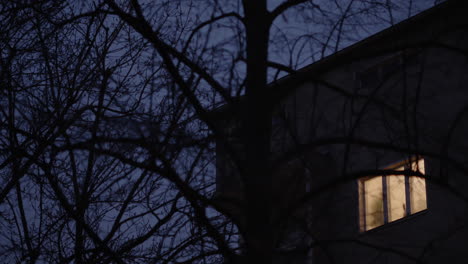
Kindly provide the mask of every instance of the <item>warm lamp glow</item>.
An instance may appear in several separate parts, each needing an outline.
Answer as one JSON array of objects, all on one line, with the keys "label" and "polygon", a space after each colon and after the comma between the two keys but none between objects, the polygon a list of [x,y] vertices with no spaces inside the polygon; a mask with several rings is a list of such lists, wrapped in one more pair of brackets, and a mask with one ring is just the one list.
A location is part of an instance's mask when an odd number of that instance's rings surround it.
[{"label": "warm lamp glow", "polygon": [[[427,209],[425,178],[416,176],[394,175],[386,175],[367,178],[360,181],[359,196],[360,200],[361,230],[366,231],[396,220],[400,219],[404,217]],[[394,170],[401,171],[410,169],[425,174],[424,162],[423,158],[410,163],[387,168]]]}]

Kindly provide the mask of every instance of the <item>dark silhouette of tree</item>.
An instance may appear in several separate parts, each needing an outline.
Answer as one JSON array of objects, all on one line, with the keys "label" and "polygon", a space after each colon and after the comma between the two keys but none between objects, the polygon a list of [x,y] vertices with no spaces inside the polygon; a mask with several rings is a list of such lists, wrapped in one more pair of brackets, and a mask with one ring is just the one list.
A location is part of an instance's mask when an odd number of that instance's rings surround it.
[{"label": "dark silhouette of tree", "polygon": [[[441,153],[430,153],[412,145],[406,147],[355,137],[351,128],[344,136],[317,137],[304,145],[294,128],[304,120],[278,109],[279,102],[288,96],[286,88],[276,84],[280,77],[291,74],[299,80],[305,76],[297,69],[339,51],[361,38],[419,12],[423,5],[418,1],[328,1],[288,0],[271,3],[264,1],[152,1],[134,0],[126,1],[106,0],[93,2],[42,0],[37,2],[5,1],[1,3],[0,112],[0,257],[8,262],[42,263],[273,263],[278,257],[293,258],[298,251],[306,255],[310,248],[322,248],[325,253],[327,244],[348,242],[344,240],[320,240],[304,219],[309,203],[316,197],[341,184],[364,176],[402,174],[423,176],[415,171],[398,172],[365,168],[351,174],[346,169],[351,146],[355,145],[411,155],[424,155],[447,162],[461,170],[465,168]],[[307,159],[328,161],[325,157],[312,153],[315,148],[338,144],[343,146],[343,176],[312,192],[302,193],[296,189],[306,184]],[[224,154],[232,162],[241,186],[242,197],[216,199],[215,159]],[[368,105],[390,115],[401,110],[371,93],[362,96],[364,103],[356,119],[367,118]],[[316,77],[312,81],[349,99],[343,105],[359,97],[349,89]],[[352,240],[365,246],[390,251],[416,261],[411,255],[364,241]],[[369,52],[368,57],[378,57],[404,48],[400,47],[385,51]],[[303,230],[300,238],[290,237],[299,227]],[[354,116],[346,121],[360,129]],[[224,119],[230,111],[236,118]],[[443,179],[433,178],[445,187]],[[362,58],[351,58],[349,63]]]}]

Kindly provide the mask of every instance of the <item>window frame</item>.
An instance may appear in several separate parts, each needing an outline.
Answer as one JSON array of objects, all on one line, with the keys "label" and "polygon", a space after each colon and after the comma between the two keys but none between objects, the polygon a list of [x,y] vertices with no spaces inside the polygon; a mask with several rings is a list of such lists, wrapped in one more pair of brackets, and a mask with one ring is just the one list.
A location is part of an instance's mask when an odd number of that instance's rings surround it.
[{"label": "window frame", "polygon": [[[421,50],[415,49],[398,51],[394,54],[388,55],[381,59],[380,61],[372,63],[372,65],[354,73],[354,79],[356,82],[356,88],[360,91],[371,91],[379,88],[387,81],[396,76],[403,73],[402,69],[407,70],[416,66],[419,68],[424,62]],[[369,75],[374,77],[375,80],[372,80],[368,79]]]},{"label": "window frame", "polygon": [[[365,232],[373,230],[394,222],[404,219],[416,214],[426,211],[428,207],[427,204],[427,185],[424,177],[413,175],[407,175],[403,174],[397,175],[391,175],[383,174],[385,175],[380,175],[364,177],[358,180],[359,210],[359,222],[360,232]],[[376,226],[368,229],[367,228],[368,215],[366,213],[366,195],[365,182],[376,177],[381,177],[382,199],[383,220],[382,224]],[[392,208],[389,208],[389,192],[392,192],[389,189],[387,177],[393,177],[396,176],[404,176],[405,210],[404,216],[390,221],[389,211]],[[412,177],[419,177],[424,179],[424,193],[426,205],[425,208],[416,212],[412,212],[412,198],[410,178]],[[412,157],[412,158],[401,161],[384,168],[384,170],[394,170],[403,167],[403,171],[412,170],[413,163],[419,163],[422,159],[424,168],[417,170],[425,174],[426,166],[425,159],[421,157]]]}]

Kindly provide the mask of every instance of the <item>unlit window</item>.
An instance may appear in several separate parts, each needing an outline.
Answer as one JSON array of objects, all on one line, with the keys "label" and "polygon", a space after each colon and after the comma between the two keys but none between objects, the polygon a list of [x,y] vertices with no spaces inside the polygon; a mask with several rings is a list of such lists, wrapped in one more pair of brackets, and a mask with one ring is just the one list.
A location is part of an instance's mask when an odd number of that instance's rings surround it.
[{"label": "unlit window", "polygon": [[[426,192],[426,186],[424,178],[416,176],[394,175],[380,176],[372,177],[360,180],[359,184],[360,212],[361,231],[366,231],[407,216],[427,209]],[[391,170],[411,170],[425,175],[424,160],[422,159],[411,161],[407,161],[401,164],[387,168]]]}]

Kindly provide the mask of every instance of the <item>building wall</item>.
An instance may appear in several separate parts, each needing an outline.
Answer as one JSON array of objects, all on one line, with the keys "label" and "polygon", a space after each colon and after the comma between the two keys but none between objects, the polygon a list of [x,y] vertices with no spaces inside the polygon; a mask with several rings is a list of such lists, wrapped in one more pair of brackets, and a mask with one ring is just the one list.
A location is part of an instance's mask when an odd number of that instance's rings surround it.
[{"label": "building wall", "polygon": [[[278,255],[276,263],[439,263],[443,262],[468,263],[468,255],[463,253],[468,242],[468,196],[464,194],[468,188],[468,150],[468,57],[468,27],[464,17],[468,5],[464,2],[457,10],[443,10],[403,28],[390,29],[391,33],[375,39],[371,39],[338,55],[338,59],[331,59],[332,63],[318,65],[301,84],[288,87],[292,92],[276,107],[273,121],[272,151],[277,159],[274,176],[278,194],[277,201],[278,211],[285,210],[302,198],[307,198],[307,202],[293,213],[285,233],[284,248],[312,248],[312,250],[298,250],[296,255]],[[364,171],[380,170],[417,154],[425,159],[427,210],[365,232],[361,231],[359,204],[359,176],[373,175]],[[217,144],[217,157],[218,197],[242,199],[242,188],[238,173],[223,145]],[[281,155],[289,151],[297,151],[293,157],[281,160]],[[236,125],[225,125],[234,131]],[[378,75],[377,82],[371,78]]]},{"label": "building wall", "polygon": [[[448,261],[456,263],[467,263],[468,255],[463,252],[468,240],[468,211],[465,193],[468,182],[468,175],[462,169],[468,158],[468,113],[465,109],[468,105],[468,62],[466,54],[457,50],[468,46],[466,27],[462,17],[455,12],[452,17],[440,16],[419,31],[397,35],[411,48],[390,52],[386,49],[378,56],[361,59],[337,66],[301,85],[280,105],[285,114],[291,135],[300,146],[309,146],[309,152],[321,158],[313,159],[303,156],[306,168],[310,167],[310,200],[307,231],[314,242],[313,259],[318,263],[413,263],[420,260],[426,263],[438,263]],[[403,150],[407,148],[422,154],[426,162],[427,210],[366,232],[360,232],[359,217],[358,173],[367,170],[380,169],[410,157],[405,151],[396,151],[391,148]],[[381,67],[381,71],[395,60],[403,62],[390,77],[382,79],[381,84],[365,88],[359,85],[359,73]],[[450,162],[439,157],[446,155],[458,163]],[[351,136],[356,144],[344,144]],[[416,62],[412,62],[406,57],[416,56]],[[424,45],[411,46],[412,43],[428,43]],[[403,42],[400,38],[394,42]]]}]

